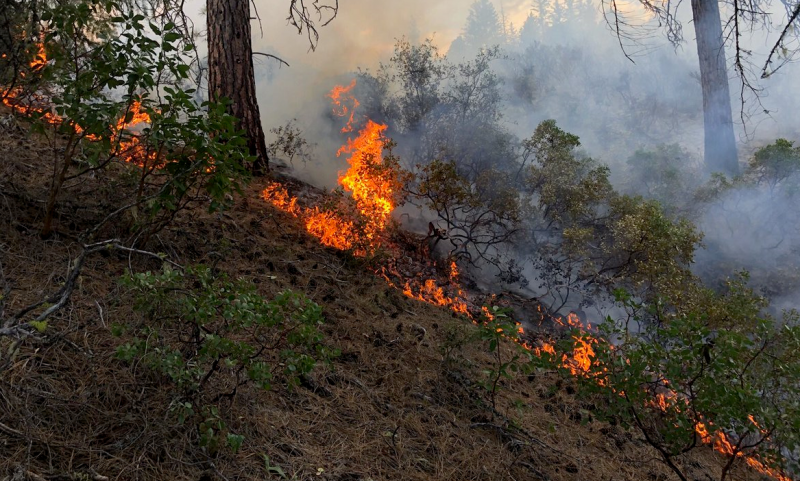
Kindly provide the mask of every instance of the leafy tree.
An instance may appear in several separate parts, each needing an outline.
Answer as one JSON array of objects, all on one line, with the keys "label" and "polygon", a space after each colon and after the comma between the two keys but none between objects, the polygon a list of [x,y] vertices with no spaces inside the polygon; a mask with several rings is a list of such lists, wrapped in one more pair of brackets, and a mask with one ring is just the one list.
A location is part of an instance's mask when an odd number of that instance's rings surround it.
[{"label": "leafy tree", "polygon": [[394,56],[374,75],[367,72],[361,72],[362,98],[368,118],[383,118],[389,126],[392,137],[397,140],[401,157],[411,166],[418,164],[423,165],[434,159],[452,160],[472,179],[489,166],[504,171],[513,163],[512,137],[499,122],[501,115],[500,80],[492,69],[492,64],[500,56],[498,48],[482,50],[472,60],[453,65],[429,39],[419,45],[413,45],[403,38],[396,43]]},{"label": "leafy tree", "polygon": [[793,142],[783,139],[777,139],[773,144],[763,147],[757,151],[749,162],[748,175],[755,178],[755,182],[766,184],[773,192],[777,186],[794,176],[800,171],[800,146],[795,147]]},{"label": "leafy tree", "polygon": [[697,271],[705,280],[713,285],[721,286],[725,277],[742,268],[750,272],[751,282],[763,294],[775,299],[793,298],[800,275],[797,246],[800,241],[800,218],[795,207],[800,185],[800,152],[791,141],[780,139],[761,148],[753,154],[743,175],[733,179],[715,177],[698,189],[693,200],[697,205],[697,218],[706,232],[705,249],[700,255]]},{"label": "leafy tree", "polygon": [[452,66],[448,65],[445,58],[433,43],[432,39],[427,39],[419,45],[414,45],[402,38],[395,45],[394,55],[390,60],[390,65],[382,66],[383,82],[398,82],[400,89],[399,95],[390,101],[395,104],[397,109],[396,128],[406,132],[418,132],[424,130],[427,117],[441,103],[441,91],[442,85],[452,74]]},{"label": "leafy tree", "polygon": [[538,274],[539,286],[552,303],[551,310],[557,311],[569,303],[572,296],[601,298],[623,285],[648,301],[656,299],[662,290],[680,288],[692,276],[689,267],[700,237],[689,222],[669,219],[658,203],[619,194],[613,189],[608,178],[608,168],[575,151],[581,145],[578,137],[563,131],[551,120],[540,124],[531,138],[523,142],[522,162],[525,221],[525,245],[532,246],[524,251]]}]

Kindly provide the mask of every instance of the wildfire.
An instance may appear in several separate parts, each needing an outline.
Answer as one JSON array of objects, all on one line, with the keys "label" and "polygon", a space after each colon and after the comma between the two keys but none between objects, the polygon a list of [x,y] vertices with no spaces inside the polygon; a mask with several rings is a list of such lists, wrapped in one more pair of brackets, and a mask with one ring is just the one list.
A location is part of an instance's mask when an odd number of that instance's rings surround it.
[{"label": "wildfire", "polygon": [[365,128],[355,140],[348,140],[347,145],[342,147],[337,154],[348,153],[352,154],[348,160],[350,167],[344,174],[339,176],[339,183],[348,191],[352,192],[354,198],[362,215],[369,220],[366,232],[367,238],[371,240],[386,228],[387,224],[394,209],[393,199],[395,192],[396,179],[381,176],[379,168],[382,161],[382,151],[385,140],[382,134],[388,126],[381,124],[377,124],[369,120]]},{"label": "wildfire", "polygon": [[[317,237],[323,245],[335,248],[341,250],[349,250],[353,248],[353,239],[350,234],[354,231],[354,222],[343,219],[338,213],[330,211],[322,211],[315,207],[308,215],[306,222],[306,228],[309,233]],[[363,251],[358,251],[357,254],[363,254]]]},{"label": "wildfire", "polygon": [[[328,95],[334,105],[333,110],[334,114],[341,117],[349,117],[347,124],[341,130],[342,133],[352,132],[355,116],[355,110],[361,105],[355,97],[352,92],[356,85],[356,79],[353,79],[348,86],[335,86]],[[352,103],[351,107],[347,107],[347,102]]]},{"label": "wildfire", "polygon": [[[354,250],[354,254],[362,256],[377,249],[381,243],[381,237],[389,223],[399,195],[400,183],[397,170],[385,167],[383,156],[383,147],[386,141],[384,133],[388,126],[368,120],[355,139],[350,139],[338,150],[337,155],[348,154],[348,169],[339,175],[338,184],[347,192],[351,193],[355,212],[348,212],[347,207],[324,211],[318,207],[307,209],[299,208],[296,198],[292,198],[285,189],[275,185],[268,186],[262,193],[262,197],[280,209],[303,218],[307,231],[319,239],[324,245],[343,250]],[[347,87],[336,86],[328,96],[333,99],[335,107],[334,111],[342,115],[350,115],[347,128],[343,132],[351,131],[355,108],[359,102],[349,93],[355,85],[355,80]],[[348,108],[344,103],[346,99],[351,99],[353,107]]]},{"label": "wildfire", "polygon": [[278,208],[295,216],[300,215],[301,211],[300,207],[297,204],[297,198],[290,196],[286,188],[274,181],[273,183],[269,184],[262,193],[262,197],[266,200],[270,202]]},{"label": "wildfire", "polygon": [[[114,125],[109,126],[111,144],[116,145],[115,150],[116,155],[125,161],[142,165],[148,161],[153,161],[157,159],[157,152],[148,153],[139,136],[130,134],[130,129],[145,124],[151,123],[151,118],[143,109],[140,101],[134,100],[129,106],[127,111],[120,117]],[[0,97],[2,103],[16,112],[26,116],[38,116],[44,122],[51,125],[68,124],[76,134],[80,135],[84,133],[84,128],[69,119],[65,119],[53,112],[50,102],[47,98],[37,94],[27,94],[20,88],[0,90]],[[37,43],[37,52],[29,65],[34,72],[41,70],[48,62],[44,41]],[[97,141],[102,140],[99,136],[92,134],[86,134],[84,138],[90,141]]]},{"label": "wildfire", "polygon": [[46,65],[48,61],[45,48],[44,42],[38,42],[37,45],[37,52],[33,60],[30,62],[30,66],[33,71],[37,71],[41,69]]},{"label": "wildfire", "polygon": [[[582,326],[578,317],[571,314],[566,320],[559,318],[555,319],[556,323],[566,326],[577,328],[580,332],[580,336],[573,336],[572,353],[562,355],[561,366],[574,376],[588,376],[591,370],[595,355],[593,347],[603,340],[588,335],[589,324]],[[711,445],[714,450],[726,456],[734,456],[742,459],[752,468],[779,481],[792,481],[792,479],[781,472],[768,466],[757,458],[749,455],[743,451],[733,442],[727,434],[719,430],[712,436],[709,432],[710,421],[696,423],[694,429],[701,442]],[[647,405],[652,408],[665,412],[673,408],[680,413],[681,405],[689,404],[687,400],[668,387],[670,383],[665,379],[661,379],[659,385],[660,390]],[[556,353],[554,346],[545,342],[542,347],[533,348],[532,350],[538,357],[545,354],[555,357]],[[751,414],[748,419],[762,434],[766,434]],[[604,385],[604,380],[598,376],[594,376],[599,385]]]},{"label": "wildfire", "polygon": [[[341,211],[299,207],[297,198],[291,196],[284,187],[276,183],[268,185],[261,196],[276,207],[303,220],[307,231],[318,238],[324,245],[343,250],[355,249],[354,254],[363,255],[366,251],[358,245],[376,246],[389,221],[396,204],[394,200],[398,183],[395,174],[382,169],[385,126],[368,120],[356,139],[350,139],[336,154],[350,153],[348,160],[349,170],[339,175],[338,183],[351,194],[360,218],[351,218]],[[434,278],[407,279],[394,270],[384,267],[379,272],[389,285],[400,290],[409,298],[446,308],[476,323],[493,321],[496,316],[486,307],[472,312],[467,296],[459,286],[460,273],[456,263],[451,261],[447,275],[448,282],[442,284]],[[592,327],[572,313],[565,318],[554,318],[554,322],[569,329],[577,329],[578,333],[572,337],[572,349],[561,356],[560,366],[574,376],[592,376],[598,384],[604,385],[603,368],[596,364],[596,347],[604,340],[591,335]],[[751,467],[780,481],[793,481],[786,476],[736,448],[725,433],[718,431],[712,436],[708,430],[709,423],[699,422],[694,428],[700,440],[724,455],[741,457]],[[333,101],[335,114],[349,119],[342,132],[352,132],[358,100],[351,94],[356,84],[355,80],[347,86],[337,86],[328,95]],[[688,402],[668,386],[668,380],[661,380],[659,391],[647,406],[663,411],[676,408],[677,403]],[[501,327],[497,332],[530,350],[537,356],[547,356],[557,360],[556,346],[548,342],[540,342],[536,348],[523,341],[524,329],[520,324],[514,333],[504,333]],[[363,238],[359,238],[357,225],[361,227]],[[758,428],[756,421],[751,417],[751,422]],[[594,373],[600,367],[600,375]]]}]

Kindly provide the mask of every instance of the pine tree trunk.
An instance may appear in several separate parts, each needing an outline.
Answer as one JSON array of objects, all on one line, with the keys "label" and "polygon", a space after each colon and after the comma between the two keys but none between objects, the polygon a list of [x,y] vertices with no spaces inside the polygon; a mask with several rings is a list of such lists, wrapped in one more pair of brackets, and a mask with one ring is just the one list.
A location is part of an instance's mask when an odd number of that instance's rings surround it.
[{"label": "pine tree trunk", "polygon": [[735,175],[739,173],[738,157],[734,132],[725,52],[718,0],[691,0],[699,60],[703,99],[705,162],[708,172],[720,172],[730,175]]},{"label": "pine tree trunk", "polygon": [[268,167],[268,155],[256,95],[252,48],[249,0],[207,0],[208,72],[209,97],[213,102],[224,97],[233,101],[228,111],[240,120],[239,127],[246,131],[250,154],[258,157],[252,169],[257,173],[266,171]]}]

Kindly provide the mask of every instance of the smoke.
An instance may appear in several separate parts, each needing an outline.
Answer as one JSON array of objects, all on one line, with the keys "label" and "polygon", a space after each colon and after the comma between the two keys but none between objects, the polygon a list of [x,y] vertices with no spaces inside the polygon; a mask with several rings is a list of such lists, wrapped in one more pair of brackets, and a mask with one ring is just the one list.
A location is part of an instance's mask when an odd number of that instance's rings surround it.
[{"label": "smoke", "polygon": [[[652,149],[661,144],[678,144],[686,153],[685,158],[702,158],[703,140],[702,100],[697,55],[687,7],[682,14],[687,43],[676,50],[652,24],[640,49],[632,50],[634,63],[625,58],[616,37],[600,19],[599,3],[593,2],[580,19],[561,22],[545,21],[502,48],[506,59],[493,61],[492,67],[502,80],[502,127],[519,138],[527,138],[542,120],[554,118],[563,129],[579,136],[585,151],[610,167],[615,187],[647,195],[647,190],[630,184],[636,180],[627,161],[637,149]],[[332,188],[346,161],[334,155],[346,138],[332,115],[327,94],[335,84],[348,84],[359,69],[373,71],[392,57],[396,40],[405,37],[415,44],[427,38],[453,57],[472,58],[460,39],[469,15],[470,0],[383,2],[356,0],[341,3],[338,17],[321,30],[316,51],[310,51],[308,38],[287,25],[288,2],[284,0],[256,2],[261,21],[253,21],[254,51],[276,55],[290,64],[289,68],[263,56],[256,56],[257,91],[265,131],[295,119],[308,140],[316,144],[313,161],[293,165],[296,175],[321,187]],[[697,253],[697,272],[712,282],[743,267],[757,272],[761,281],[780,271],[789,246],[800,245],[797,233],[772,232],[792,211],[786,197],[774,197],[759,189],[744,188],[731,190],[694,219],[706,235],[706,248]],[[800,108],[800,97],[795,92],[800,73],[797,65],[788,65],[780,73],[761,81],[760,104],[751,96],[746,98],[746,124],[738,120],[740,87],[732,74],[731,92],[741,160],[747,160],[755,150],[778,137],[800,140],[796,113]],[[530,0],[494,0],[494,5],[505,26],[520,32],[531,10]],[[749,33],[742,39],[754,65],[761,61],[771,46],[766,35]],[[398,137],[401,152],[422,151],[419,134]],[[789,306],[796,295],[785,288],[770,293]],[[527,277],[538,279],[542,273],[528,266]],[[690,200],[692,192],[688,190],[675,196]],[[624,8],[635,13],[635,1]],[[546,2],[551,16],[554,3]],[[579,309],[570,301],[569,309]]]}]

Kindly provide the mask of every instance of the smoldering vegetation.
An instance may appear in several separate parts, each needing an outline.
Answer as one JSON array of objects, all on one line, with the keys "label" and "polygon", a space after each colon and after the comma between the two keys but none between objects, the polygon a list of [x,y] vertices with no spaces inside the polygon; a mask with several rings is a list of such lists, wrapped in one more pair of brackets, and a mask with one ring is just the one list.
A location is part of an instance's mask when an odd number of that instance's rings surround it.
[{"label": "smoldering vegetation", "polygon": [[[703,121],[702,101],[696,55],[691,45],[677,50],[655,37],[635,46],[623,45],[636,63],[629,60],[594,5],[586,1],[535,5],[523,23],[516,26],[487,0],[474,3],[459,36],[449,45],[420,33],[418,25],[386,51],[377,64],[366,62],[356,70],[340,69],[327,57],[321,70],[306,64],[288,69],[269,66],[262,89],[285,91],[292,101],[273,104],[267,125],[282,129],[272,132],[273,151],[278,159],[289,159],[296,174],[321,186],[332,186],[344,163],[332,155],[342,143],[341,120],[331,112],[325,96],[331,86],[357,80],[358,116],[387,124],[403,166],[416,174],[401,220],[423,234],[430,220],[449,233],[453,256],[471,265],[486,290],[514,290],[543,299],[554,311],[592,311],[599,318],[610,312],[619,279],[646,299],[654,281],[640,259],[666,262],[722,293],[728,282],[747,270],[754,291],[772,300],[774,310],[798,306],[797,282],[800,272],[796,195],[800,160],[794,143],[798,137],[791,84],[799,77],[793,64],[764,82],[757,114],[746,104],[738,131],[743,175],[734,179],[708,175],[702,164]],[[312,139],[297,157],[281,143],[289,126],[295,139]],[[294,88],[317,94],[290,95]],[[665,243],[654,242],[655,235],[670,239]]]}]

